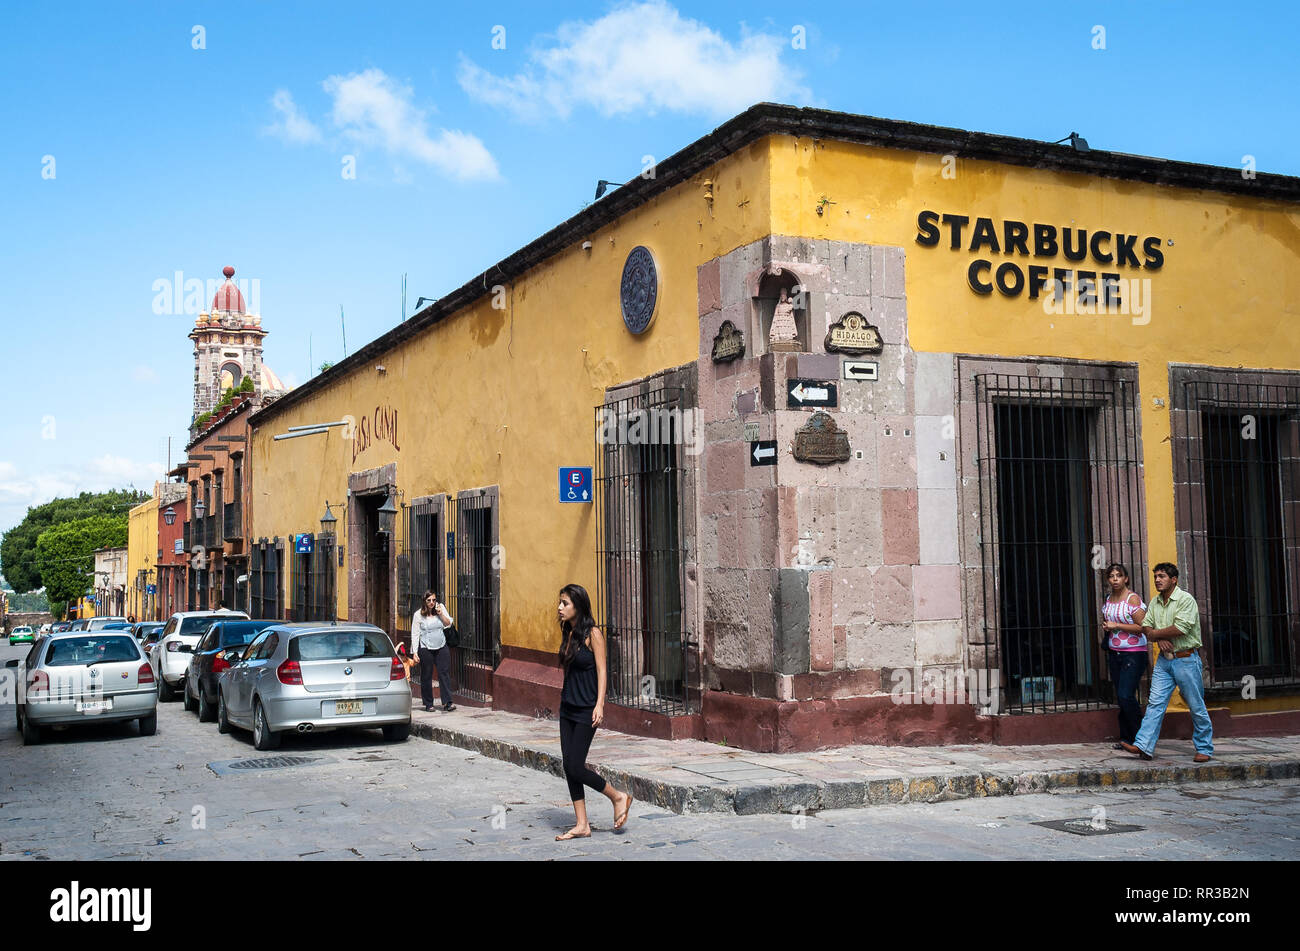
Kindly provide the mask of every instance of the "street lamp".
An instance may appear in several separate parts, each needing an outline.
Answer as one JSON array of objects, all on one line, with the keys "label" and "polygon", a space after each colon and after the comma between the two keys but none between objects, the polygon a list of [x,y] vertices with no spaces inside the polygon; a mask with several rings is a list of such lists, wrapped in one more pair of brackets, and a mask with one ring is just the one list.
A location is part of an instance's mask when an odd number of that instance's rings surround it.
[{"label": "street lamp", "polygon": [[177,515],[177,514],[173,507],[170,506],[164,511],[163,516],[165,523],[169,526],[174,525]]},{"label": "street lamp", "polygon": [[394,491],[390,489],[390,494],[378,511],[379,521],[378,530],[380,534],[391,536],[393,532],[397,513]]},{"label": "street lamp", "polygon": [[201,520],[204,516],[206,509],[205,503],[201,498],[195,502],[194,509],[194,514],[196,519]]},{"label": "street lamp", "polygon": [[335,531],[335,525],[338,519],[332,513],[330,505],[326,500],[326,511],[320,520],[321,532],[332,536]]}]

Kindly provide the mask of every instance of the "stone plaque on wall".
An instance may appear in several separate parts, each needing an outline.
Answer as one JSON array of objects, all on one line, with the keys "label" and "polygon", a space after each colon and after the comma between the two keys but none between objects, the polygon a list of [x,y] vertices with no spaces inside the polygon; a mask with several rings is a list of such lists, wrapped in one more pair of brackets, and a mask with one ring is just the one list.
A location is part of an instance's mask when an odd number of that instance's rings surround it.
[{"label": "stone plaque on wall", "polygon": [[839,429],[833,418],[828,414],[820,411],[813,414],[805,425],[796,431],[793,446],[793,454],[795,459],[821,465],[829,465],[848,461],[852,455],[847,432]]},{"label": "stone plaque on wall", "polygon": [[712,359],[714,363],[728,362],[743,356],[745,351],[744,334],[729,320],[725,320],[714,338],[712,348]]},{"label": "stone plaque on wall", "polygon": [[825,342],[826,352],[837,352],[853,355],[882,353],[883,342],[878,329],[869,323],[863,315],[852,310],[830,325]]}]

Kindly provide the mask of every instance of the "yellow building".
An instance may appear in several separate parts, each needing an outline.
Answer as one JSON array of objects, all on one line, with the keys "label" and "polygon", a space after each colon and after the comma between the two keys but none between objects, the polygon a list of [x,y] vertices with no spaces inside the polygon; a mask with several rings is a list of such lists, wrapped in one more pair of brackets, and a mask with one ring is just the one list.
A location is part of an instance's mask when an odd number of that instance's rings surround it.
[{"label": "yellow building", "polygon": [[155,484],[153,496],[130,510],[128,525],[127,568],[127,615],[140,620],[157,620],[157,596],[149,592],[152,585],[156,592],[157,574],[157,561],[159,553],[159,485]]},{"label": "yellow building", "polygon": [[[253,609],[281,600],[288,616],[371,620],[401,640],[426,586],[448,601],[463,637],[456,675],[465,699],[532,714],[558,708],[556,593],[568,581],[586,585],[611,643],[611,727],[663,736],[698,736],[755,749],[801,749],[855,742],[923,743],[1102,739],[1115,728],[1099,626],[1102,569],[1122,561],[1147,601],[1150,565],[1172,560],[1201,606],[1218,732],[1272,730],[1298,721],[1300,610],[1300,180],[813,110],[757,105],[455,290],[250,420]],[[1242,705],[1243,679],[1261,703]]]}]

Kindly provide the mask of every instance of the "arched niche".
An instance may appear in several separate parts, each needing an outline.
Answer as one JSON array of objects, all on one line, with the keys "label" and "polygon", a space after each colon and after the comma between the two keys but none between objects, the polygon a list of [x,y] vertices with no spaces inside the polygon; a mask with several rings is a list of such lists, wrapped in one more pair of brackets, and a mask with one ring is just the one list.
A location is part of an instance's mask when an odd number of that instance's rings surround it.
[{"label": "arched niche", "polygon": [[[810,352],[810,343],[808,294],[806,284],[796,272],[787,267],[774,265],[760,271],[751,283],[751,338],[754,344],[753,354],[757,355],[770,352]],[[773,323],[777,324],[775,340],[773,336]]]}]

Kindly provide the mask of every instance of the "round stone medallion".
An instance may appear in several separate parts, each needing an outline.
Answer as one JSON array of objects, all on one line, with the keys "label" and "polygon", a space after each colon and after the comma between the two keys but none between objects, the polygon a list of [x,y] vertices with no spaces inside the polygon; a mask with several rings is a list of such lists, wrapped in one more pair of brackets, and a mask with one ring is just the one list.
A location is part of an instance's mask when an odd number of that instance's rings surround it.
[{"label": "round stone medallion", "polygon": [[629,252],[622,274],[620,294],[622,316],[628,330],[634,334],[644,333],[650,325],[655,314],[658,295],[658,275],[654,259],[649,249],[638,245]]}]

